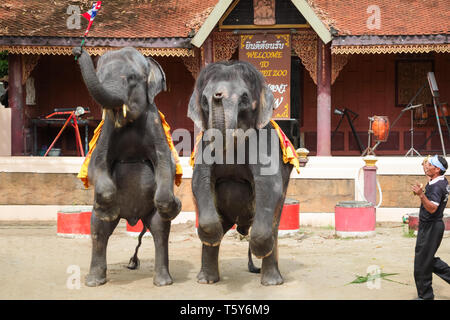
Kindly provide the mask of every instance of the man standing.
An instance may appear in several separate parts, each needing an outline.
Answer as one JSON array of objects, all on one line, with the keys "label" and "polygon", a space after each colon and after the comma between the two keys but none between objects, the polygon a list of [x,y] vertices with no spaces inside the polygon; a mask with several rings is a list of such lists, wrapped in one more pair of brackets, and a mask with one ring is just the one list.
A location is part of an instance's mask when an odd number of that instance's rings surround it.
[{"label": "man standing", "polygon": [[443,235],[445,227],[443,221],[443,213],[447,203],[450,187],[447,180],[444,175],[448,167],[447,160],[443,157],[436,155],[423,164],[423,168],[429,180],[423,193],[422,187],[418,184],[412,186],[412,190],[415,195],[419,196],[421,203],[419,215],[419,226],[415,249],[414,274],[418,295],[418,299],[423,300],[434,299],[434,295],[432,287],[432,273],[436,274],[448,283],[450,283],[450,267],[438,257],[434,257],[440,245]]}]

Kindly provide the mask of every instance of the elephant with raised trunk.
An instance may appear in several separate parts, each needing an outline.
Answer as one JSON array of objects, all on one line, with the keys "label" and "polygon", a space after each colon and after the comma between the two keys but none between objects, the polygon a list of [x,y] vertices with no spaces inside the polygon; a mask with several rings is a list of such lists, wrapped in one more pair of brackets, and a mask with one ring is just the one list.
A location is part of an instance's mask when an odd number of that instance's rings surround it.
[{"label": "elephant with raised trunk", "polygon": [[[95,186],[93,212],[91,221],[92,255],[90,270],[85,282],[89,286],[97,286],[106,283],[106,252],[108,239],[122,217],[131,225],[135,225],[140,219],[152,234],[155,246],[155,269],[154,284],[159,286],[172,284],[172,279],[168,269],[168,240],[171,222],[181,210],[181,202],[174,194],[175,162],[168,144],[160,116],[154,101],[155,96],[161,91],[166,89],[165,75],[161,67],[155,60],[145,57],[134,48],[129,47],[119,50],[107,52],[98,59],[97,72],[88,53],[80,48],[74,48],[73,52],[78,59],[84,81],[91,95],[103,108],[105,116],[100,136],[89,163],[88,174],[89,181]],[[130,261],[130,268],[136,268],[138,264],[137,253]]]},{"label": "elephant with raised trunk", "polygon": [[[198,234],[202,244],[201,269],[197,277],[199,283],[214,283],[220,280],[218,264],[219,247],[224,234],[235,224],[239,233],[247,236],[250,232],[249,245],[249,269],[252,273],[256,271],[251,260],[251,254],[262,259],[261,274],[261,284],[266,285],[278,285],[284,283],[278,267],[278,254],[277,247],[278,227],[291,171],[293,167],[290,163],[284,163],[280,142],[274,131],[274,126],[270,121],[274,108],[274,98],[261,73],[247,62],[218,62],[207,65],[200,73],[189,103],[188,115],[204,133],[197,146],[192,181],[192,188],[198,213]],[[213,150],[213,159],[204,159],[201,151]],[[259,157],[258,161],[250,161],[255,152]],[[207,137],[209,132],[215,132],[214,139]],[[267,170],[271,163],[275,164],[271,170]],[[253,142],[248,132],[253,132]],[[221,147],[217,141],[224,142]],[[223,161],[215,161],[218,159],[228,159]],[[221,134],[223,138],[216,136]],[[258,146],[258,150],[253,147]]]}]

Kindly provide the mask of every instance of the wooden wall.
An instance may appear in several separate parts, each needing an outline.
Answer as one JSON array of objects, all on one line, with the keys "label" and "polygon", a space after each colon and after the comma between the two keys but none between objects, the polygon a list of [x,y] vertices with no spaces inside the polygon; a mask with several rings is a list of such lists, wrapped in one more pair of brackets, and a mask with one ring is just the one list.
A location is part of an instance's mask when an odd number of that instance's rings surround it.
[{"label": "wooden wall", "polygon": [[[403,108],[395,106],[395,64],[397,60],[404,59],[406,55],[352,55],[347,64],[340,73],[336,81],[332,86],[332,118],[331,130],[334,131],[341,116],[333,114],[335,108],[347,108],[359,114],[354,123],[356,129],[365,148],[368,142],[367,133],[369,126],[368,116],[381,115],[388,116],[391,124],[400,113]],[[304,73],[304,109],[303,113],[304,119],[301,130],[305,135],[305,146],[311,151],[311,155],[315,155],[316,145],[316,130],[317,108],[316,86],[310,77],[308,72]],[[406,111],[392,129],[387,142],[381,144],[376,151],[376,155],[404,155],[410,147],[410,111]],[[435,75],[441,94],[441,102],[450,102],[450,54],[433,54]],[[360,155],[359,150],[346,119],[344,119],[336,135],[332,140],[332,155]],[[430,118],[426,126],[421,127],[415,126],[414,144],[416,148],[424,142],[437,127],[435,119]],[[435,135],[427,144],[423,154],[434,150],[441,151],[439,135]],[[446,150],[450,150],[450,141],[445,133]],[[430,107],[429,112],[430,117],[434,116],[434,111]]]},{"label": "wooden wall", "polygon": [[[89,94],[83,82],[79,67],[72,56],[51,56],[43,55],[31,75],[35,78],[36,98],[36,105],[26,107],[25,115],[27,127],[31,128],[31,119],[52,113],[55,108],[64,108],[80,106],[89,107],[91,111],[90,117],[96,120],[89,129],[89,141],[97,124],[101,119],[101,108]],[[193,131],[193,122],[187,118],[187,107],[194,84],[194,79],[183,63],[182,58],[155,57],[162,67],[166,74],[168,91],[160,93],[155,100],[158,107],[164,114],[172,129],[183,128]],[[74,130],[69,126],[63,133],[55,146],[63,149],[61,155],[70,156],[76,155]],[[38,132],[38,150],[44,145],[49,146],[60,130],[60,127],[39,127]],[[80,128],[82,140],[84,144],[84,128]]]}]

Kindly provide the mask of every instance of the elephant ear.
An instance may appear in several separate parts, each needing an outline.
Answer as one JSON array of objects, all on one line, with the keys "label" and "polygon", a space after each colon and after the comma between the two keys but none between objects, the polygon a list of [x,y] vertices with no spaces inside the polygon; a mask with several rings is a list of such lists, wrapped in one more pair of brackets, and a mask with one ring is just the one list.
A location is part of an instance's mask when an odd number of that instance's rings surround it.
[{"label": "elephant ear", "polygon": [[204,131],[205,129],[202,112],[200,104],[198,97],[198,93],[197,88],[194,88],[193,94],[191,96],[188,107],[188,111],[187,115],[201,131]]},{"label": "elephant ear", "polygon": [[166,77],[164,72],[158,62],[151,58],[147,58],[148,63],[149,67],[149,71],[147,81],[147,94],[149,102],[153,104],[155,96],[162,91],[167,91],[166,82]]},{"label": "elephant ear", "polygon": [[272,117],[273,111],[275,108],[274,97],[272,92],[269,87],[265,84],[261,92],[259,102],[259,108],[257,118],[257,128],[260,129],[265,127],[271,119]]}]

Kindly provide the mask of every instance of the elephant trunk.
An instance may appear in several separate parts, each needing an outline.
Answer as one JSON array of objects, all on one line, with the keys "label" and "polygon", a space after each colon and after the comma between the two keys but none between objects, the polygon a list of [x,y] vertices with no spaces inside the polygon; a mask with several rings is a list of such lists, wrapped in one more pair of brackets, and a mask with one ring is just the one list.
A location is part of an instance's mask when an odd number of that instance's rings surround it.
[{"label": "elephant trunk", "polygon": [[79,58],[79,63],[83,78],[87,88],[92,97],[101,105],[105,108],[110,109],[120,107],[124,104],[124,100],[103,86],[98,79],[91,58],[87,52],[83,50],[82,54]]},{"label": "elephant trunk", "polygon": [[212,102],[212,127],[219,130],[222,134],[222,135],[225,139],[225,115],[222,98],[222,95],[215,94],[213,97]]}]

